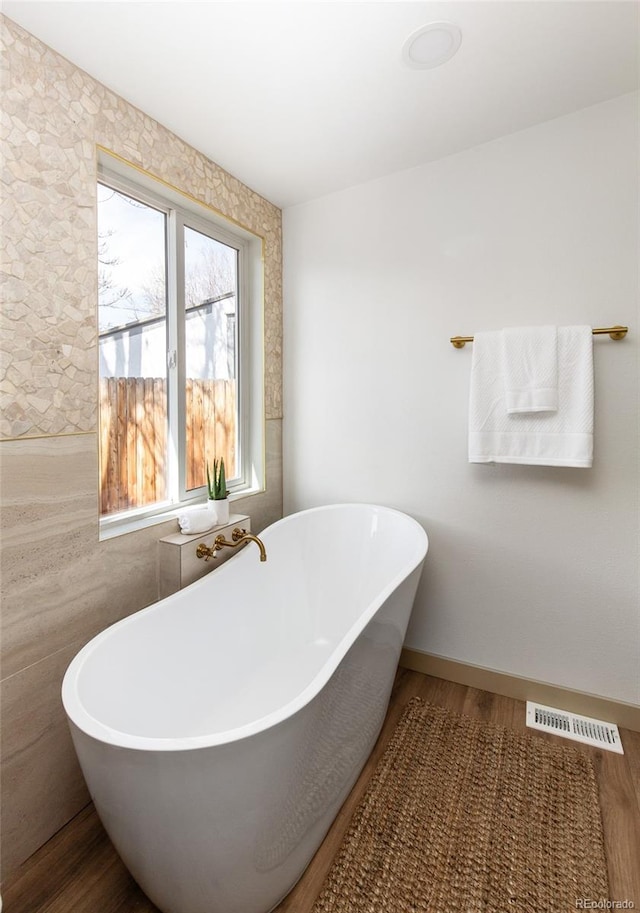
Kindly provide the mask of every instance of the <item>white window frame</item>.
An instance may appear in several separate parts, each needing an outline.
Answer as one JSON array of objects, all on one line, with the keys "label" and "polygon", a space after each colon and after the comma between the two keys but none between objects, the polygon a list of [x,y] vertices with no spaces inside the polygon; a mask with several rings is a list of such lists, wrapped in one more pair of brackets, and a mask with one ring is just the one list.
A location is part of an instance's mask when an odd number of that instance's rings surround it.
[{"label": "white window frame", "polygon": [[176,517],[182,508],[206,502],[206,486],[186,491],[185,356],[184,242],[184,228],[189,227],[238,250],[236,389],[238,408],[238,455],[237,476],[228,485],[230,500],[263,491],[265,470],[264,442],[263,239],[189,196],[103,150],[98,150],[97,180],[166,214],[167,311],[167,386],[168,432],[167,473],[169,498],[165,501],[100,517],[100,538],[105,539],[152,525]]}]

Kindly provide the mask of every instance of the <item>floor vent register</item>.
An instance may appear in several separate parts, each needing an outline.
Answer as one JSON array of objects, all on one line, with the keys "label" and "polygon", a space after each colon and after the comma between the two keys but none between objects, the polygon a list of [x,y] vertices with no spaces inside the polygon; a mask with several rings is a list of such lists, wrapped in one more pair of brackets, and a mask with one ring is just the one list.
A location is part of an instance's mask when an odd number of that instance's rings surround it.
[{"label": "floor vent register", "polygon": [[579,715],[527,701],[526,706],[526,725],[531,728],[561,736],[572,740],[618,753],[624,754],[618,728],[615,724]]}]

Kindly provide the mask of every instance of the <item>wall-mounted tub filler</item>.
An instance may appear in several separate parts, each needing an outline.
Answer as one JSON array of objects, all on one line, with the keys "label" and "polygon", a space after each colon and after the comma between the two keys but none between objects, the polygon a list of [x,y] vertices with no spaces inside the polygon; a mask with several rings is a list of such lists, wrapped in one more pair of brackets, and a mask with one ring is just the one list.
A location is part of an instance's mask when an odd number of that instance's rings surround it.
[{"label": "wall-mounted tub filler", "polygon": [[224,535],[218,535],[214,541],[213,546],[209,547],[204,543],[200,543],[197,547],[196,552],[197,558],[204,558],[205,561],[216,557],[216,552],[225,547],[235,548],[249,541],[256,543],[260,551],[260,561],[264,563],[267,559],[266,549],[261,539],[254,535],[247,532],[247,530],[236,527],[232,532],[232,542],[225,539]]},{"label": "wall-mounted tub filler", "polygon": [[428,543],[424,529],[409,516],[388,508],[354,504],[310,509],[280,520],[261,533],[270,558],[263,567],[246,548],[209,575],[103,631],[79,652],[64,677],[62,696],[77,753],[98,813],[116,848],[140,886],[163,913],[267,913],[289,892],[310,862],[369,756],[382,725]]}]

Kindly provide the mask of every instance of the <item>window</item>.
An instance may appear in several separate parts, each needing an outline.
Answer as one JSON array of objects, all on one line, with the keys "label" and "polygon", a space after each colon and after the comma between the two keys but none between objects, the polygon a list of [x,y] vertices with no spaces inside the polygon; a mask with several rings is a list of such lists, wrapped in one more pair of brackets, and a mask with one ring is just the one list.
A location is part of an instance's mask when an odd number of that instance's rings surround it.
[{"label": "window", "polygon": [[260,490],[262,475],[262,427],[261,351],[256,335],[260,331],[262,241],[173,190],[118,163],[116,171],[105,165],[106,156],[101,155],[97,190],[98,232],[98,265],[100,488],[100,510],[102,531],[123,531],[132,522],[155,516],[181,504],[200,501],[206,497],[206,465],[224,457],[229,492]]}]

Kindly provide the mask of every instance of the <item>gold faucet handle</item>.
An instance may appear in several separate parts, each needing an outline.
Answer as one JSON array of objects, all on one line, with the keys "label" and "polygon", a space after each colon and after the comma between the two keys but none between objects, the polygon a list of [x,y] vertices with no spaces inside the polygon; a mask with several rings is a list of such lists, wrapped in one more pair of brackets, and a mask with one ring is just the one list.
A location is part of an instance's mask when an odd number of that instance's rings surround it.
[{"label": "gold faucet handle", "polygon": [[204,558],[205,562],[212,558],[216,558],[215,551],[215,547],[213,548],[208,547],[205,543],[200,543],[197,547],[196,552],[196,556],[200,559]]},{"label": "gold faucet handle", "polygon": [[234,542],[238,542],[247,534],[247,530],[237,527],[232,531],[232,535],[231,537]]}]

